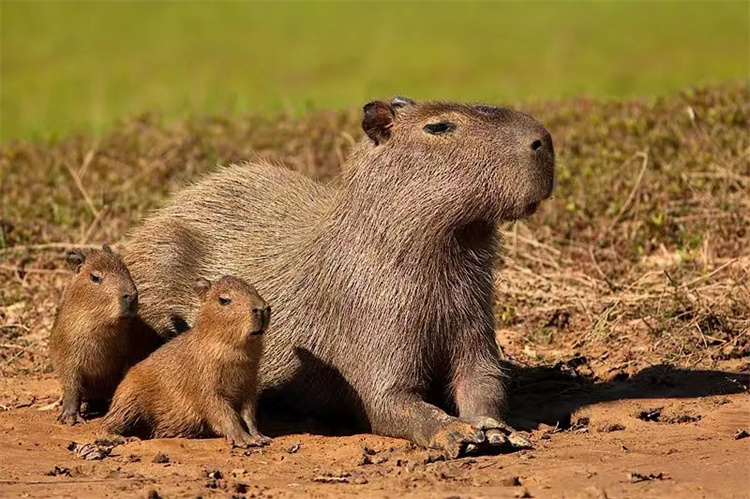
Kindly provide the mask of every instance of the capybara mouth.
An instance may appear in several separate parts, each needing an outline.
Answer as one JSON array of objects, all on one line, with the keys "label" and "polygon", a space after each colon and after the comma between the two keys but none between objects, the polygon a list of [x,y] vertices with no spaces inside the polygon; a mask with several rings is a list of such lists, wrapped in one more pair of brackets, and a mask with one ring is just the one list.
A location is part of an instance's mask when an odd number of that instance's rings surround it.
[{"label": "capybara mouth", "polygon": [[123,319],[130,319],[136,317],[138,313],[138,311],[137,307],[133,307],[128,309],[123,310],[120,316]]},{"label": "capybara mouth", "polygon": [[265,330],[263,329],[257,329],[259,330],[251,331],[250,330],[249,335],[252,336],[259,336],[263,334],[264,334]]}]

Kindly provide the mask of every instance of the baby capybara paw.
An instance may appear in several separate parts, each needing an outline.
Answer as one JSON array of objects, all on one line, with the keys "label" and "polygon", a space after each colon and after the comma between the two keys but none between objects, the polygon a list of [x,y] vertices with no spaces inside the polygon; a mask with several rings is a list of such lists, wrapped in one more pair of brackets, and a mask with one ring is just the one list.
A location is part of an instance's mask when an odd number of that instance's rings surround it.
[{"label": "baby capybara paw", "polygon": [[255,446],[264,446],[269,444],[272,442],[272,438],[259,434],[257,435],[253,435],[254,442],[258,442],[257,445],[252,445]]},{"label": "baby capybara paw", "polygon": [[262,435],[254,436],[247,433],[238,434],[231,436],[227,435],[226,439],[227,443],[233,448],[261,447],[271,442],[271,439]]},{"label": "baby capybara paw", "polygon": [[[472,418],[461,418],[461,420],[484,432],[485,438],[484,446],[489,447],[490,451],[503,450],[508,450],[510,451],[533,448],[531,442],[527,439],[525,435],[515,430],[505,423],[496,419],[489,417],[474,417]],[[466,447],[468,451],[474,451],[477,447],[472,444]]]},{"label": "baby capybara paw", "polygon": [[443,451],[447,457],[453,459],[457,458],[466,451],[467,446],[471,445],[475,446],[484,442],[486,437],[484,432],[470,424],[459,420],[455,420],[439,429],[433,436],[428,447]]}]

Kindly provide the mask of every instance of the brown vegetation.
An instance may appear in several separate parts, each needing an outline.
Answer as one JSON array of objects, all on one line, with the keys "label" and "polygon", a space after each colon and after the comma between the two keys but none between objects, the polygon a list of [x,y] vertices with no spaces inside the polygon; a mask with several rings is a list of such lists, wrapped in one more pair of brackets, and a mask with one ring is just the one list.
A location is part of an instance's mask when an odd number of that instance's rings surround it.
[{"label": "brown vegetation", "polygon": [[[747,335],[750,324],[750,292],[747,281],[750,255],[750,141],[746,132],[750,121],[750,90],[743,84],[689,91],[674,97],[654,100],[598,101],[582,99],[517,106],[539,118],[552,132],[558,153],[558,183],[553,200],[544,203],[533,219],[506,227],[504,270],[498,276],[497,314],[506,338],[518,338],[528,360],[555,361],[576,351],[612,352],[626,370],[634,372],[640,364],[668,361],[683,366],[711,365],[722,359],[746,356],[750,348]],[[0,291],[3,344],[4,355],[17,367],[39,371],[48,364],[44,346],[51,322],[50,312],[59,294],[61,251],[69,245],[121,240],[128,229],[169,195],[219,164],[255,157],[277,161],[324,181],[337,171],[359,131],[359,111],[319,111],[298,119],[249,117],[230,121],[219,118],[198,118],[166,125],[151,115],[127,121],[99,140],[77,136],[53,144],[7,143],[1,149],[2,185],[0,271],[5,284]]]}]

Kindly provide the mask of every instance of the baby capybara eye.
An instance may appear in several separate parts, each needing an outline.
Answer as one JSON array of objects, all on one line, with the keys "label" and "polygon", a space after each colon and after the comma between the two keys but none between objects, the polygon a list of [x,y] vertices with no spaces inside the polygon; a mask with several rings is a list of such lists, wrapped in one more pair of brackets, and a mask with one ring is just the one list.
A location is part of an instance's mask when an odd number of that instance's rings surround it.
[{"label": "baby capybara eye", "polygon": [[97,274],[91,273],[90,276],[91,281],[98,284],[102,282],[103,280],[103,278]]},{"label": "baby capybara eye", "polygon": [[230,299],[232,298],[224,297],[219,297],[218,299],[219,303],[223,306],[226,306],[230,304],[232,300]]}]

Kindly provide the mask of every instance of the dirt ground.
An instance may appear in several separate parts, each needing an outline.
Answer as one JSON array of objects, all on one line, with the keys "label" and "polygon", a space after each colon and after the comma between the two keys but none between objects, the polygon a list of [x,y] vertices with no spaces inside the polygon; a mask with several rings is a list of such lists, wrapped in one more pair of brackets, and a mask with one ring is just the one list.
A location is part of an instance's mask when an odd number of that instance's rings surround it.
[{"label": "dirt ground", "polygon": [[190,440],[170,439],[99,442],[104,458],[90,461],[79,447],[105,436],[97,419],[72,427],[57,424],[50,405],[56,401],[60,389],[51,373],[1,379],[0,448],[0,497],[163,497],[167,498],[220,497],[458,497],[675,498],[744,498],[750,494],[750,440],[741,430],[750,431],[750,402],[747,373],[683,370],[661,366],[646,369],[624,381],[589,383],[576,378],[575,372],[553,367],[529,369],[515,366],[511,419],[517,427],[528,429],[535,449],[508,454],[470,456],[446,462],[435,452],[417,448],[405,441],[368,435],[333,436],[299,432],[265,422],[264,430],[276,438],[264,449],[229,449],[221,439]]}]

